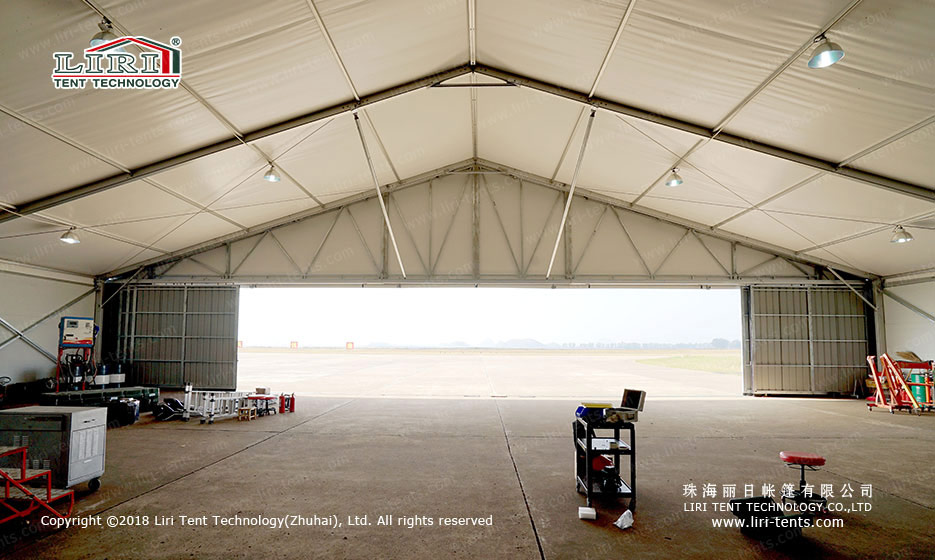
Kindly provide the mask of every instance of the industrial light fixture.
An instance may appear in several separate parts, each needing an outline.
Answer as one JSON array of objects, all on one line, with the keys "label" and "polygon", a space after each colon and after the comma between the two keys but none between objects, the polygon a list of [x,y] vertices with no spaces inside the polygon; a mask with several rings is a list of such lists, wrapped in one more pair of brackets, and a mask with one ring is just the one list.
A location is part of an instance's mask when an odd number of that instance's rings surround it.
[{"label": "industrial light fixture", "polygon": [[897,225],[893,231],[893,235],[891,239],[891,243],[906,243],[914,240],[912,235],[904,229],[902,225]]},{"label": "industrial light fixture", "polygon": [[119,38],[113,32],[113,27],[110,21],[105,18],[98,25],[100,31],[93,36],[90,41],[90,46],[95,47]]},{"label": "industrial light fixture", "polygon": [[276,170],[275,170],[273,165],[271,164],[269,169],[263,177],[265,181],[272,182],[278,182],[282,179]]},{"label": "industrial light fixture", "polygon": [[676,167],[672,169],[670,174],[665,181],[665,185],[669,187],[675,187],[680,185],[684,182],[682,178],[678,173],[678,168]]},{"label": "industrial light fixture", "polygon": [[80,240],[77,236],[75,232],[75,228],[71,228],[60,237],[61,241],[67,244],[76,244],[80,243]]},{"label": "industrial light fixture", "polygon": [[823,68],[831,66],[843,58],[845,54],[843,49],[840,45],[829,40],[823,33],[815,39],[816,46],[813,50],[808,62],[809,68]]}]

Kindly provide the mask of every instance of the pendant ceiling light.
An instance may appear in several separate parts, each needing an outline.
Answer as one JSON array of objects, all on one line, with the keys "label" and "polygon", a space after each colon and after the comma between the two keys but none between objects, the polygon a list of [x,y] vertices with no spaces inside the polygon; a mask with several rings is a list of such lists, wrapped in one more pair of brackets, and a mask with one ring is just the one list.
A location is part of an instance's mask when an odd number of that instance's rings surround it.
[{"label": "pendant ceiling light", "polygon": [[897,225],[893,231],[893,235],[891,239],[891,243],[906,243],[914,240],[912,235],[904,229],[902,225]]},{"label": "pendant ceiling light", "polygon": [[112,24],[104,18],[98,25],[100,31],[93,36],[90,41],[90,46],[95,47],[109,42],[118,38],[113,32]]},{"label": "pendant ceiling light", "polygon": [[74,228],[71,228],[60,237],[61,241],[67,244],[76,244],[80,243],[80,239],[77,236]]},{"label": "pendant ceiling light", "polygon": [[273,165],[271,164],[269,169],[263,177],[265,181],[272,182],[278,182],[282,179],[276,170],[275,170]]},{"label": "pendant ceiling light", "polygon": [[672,168],[671,172],[665,181],[665,185],[669,187],[675,187],[680,185],[684,182],[682,178],[678,173],[678,168]]},{"label": "pendant ceiling light", "polygon": [[809,68],[823,68],[831,66],[843,58],[845,54],[843,48],[839,45],[827,39],[824,35],[820,35],[815,41],[816,45],[808,62]]}]

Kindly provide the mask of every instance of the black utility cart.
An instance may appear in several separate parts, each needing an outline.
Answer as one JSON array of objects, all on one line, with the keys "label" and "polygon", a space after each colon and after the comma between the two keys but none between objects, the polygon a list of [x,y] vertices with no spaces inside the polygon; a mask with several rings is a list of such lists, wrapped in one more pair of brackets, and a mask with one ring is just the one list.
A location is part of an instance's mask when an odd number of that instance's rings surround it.
[{"label": "black utility cart", "polygon": [[[604,419],[590,419],[586,417],[578,417],[572,422],[575,450],[575,464],[576,488],[578,492],[586,495],[588,508],[592,505],[592,497],[603,496],[618,498],[629,498],[628,510],[635,511],[636,504],[636,464],[635,431],[634,422],[607,423]],[[625,470],[624,457],[629,457],[629,477],[626,481],[621,475],[621,469]],[[629,442],[621,440],[621,430],[629,430]]]}]

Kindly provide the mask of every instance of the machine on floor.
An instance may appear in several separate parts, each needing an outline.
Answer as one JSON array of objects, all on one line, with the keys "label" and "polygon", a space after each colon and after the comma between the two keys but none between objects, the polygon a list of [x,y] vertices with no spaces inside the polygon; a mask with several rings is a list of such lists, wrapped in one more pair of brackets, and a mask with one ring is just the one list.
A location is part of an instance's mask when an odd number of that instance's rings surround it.
[{"label": "machine on floor", "polygon": [[[4,507],[0,512],[0,523],[25,516],[40,509],[58,517],[68,517],[74,505],[74,486],[86,482],[90,490],[95,491],[100,488],[105,466],[107,408],[77,407],[29,406],[0,411],[0,475],[6,489],[0,500]],[[69,505],[66,513],[57,509],[63,502]]]},{"label": "machine on floor", "polygon": [[67,316],[60,319],[56,372],[53,385],[54,391],[38,394],[38,403],[49,406],[63,406],[106,407],[109,411],[109,423],[114,426],[133,424],[138,417],[139,412],[151,410],[159,402],[159,389],[152,387],[125,387],[127,365],[122,363],[97,364],[94,359],[94,348],[99,330],[91,317],[75,317]]}]

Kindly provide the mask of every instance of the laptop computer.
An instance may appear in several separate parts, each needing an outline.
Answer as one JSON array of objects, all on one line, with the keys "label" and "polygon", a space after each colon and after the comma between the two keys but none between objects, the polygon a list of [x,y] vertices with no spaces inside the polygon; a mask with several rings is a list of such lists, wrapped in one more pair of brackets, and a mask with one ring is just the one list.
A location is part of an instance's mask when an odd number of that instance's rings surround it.
[{"label": "laptop computer", "polygon": [[642,411],[644,407],[646,392],[639,390],[625,389],[622,398],[620,408],[636,411]]},{"label": "laptop computer", "polygon": [[604,410],[604,420],[612,423],[621,422],[636,422],[638,419],[638,412],[643,411],[646,396],[645,391],[629,389],[625,389],[622,398],[620,407],[616,408],[609,408]]}]

